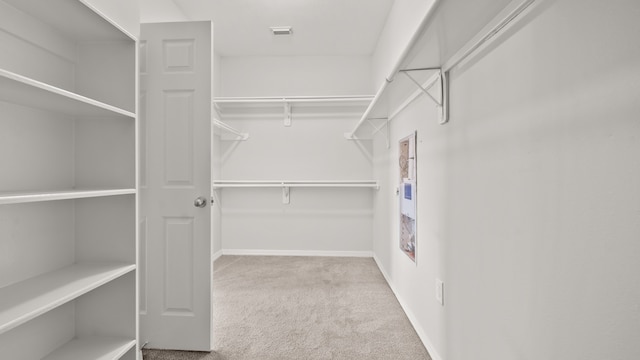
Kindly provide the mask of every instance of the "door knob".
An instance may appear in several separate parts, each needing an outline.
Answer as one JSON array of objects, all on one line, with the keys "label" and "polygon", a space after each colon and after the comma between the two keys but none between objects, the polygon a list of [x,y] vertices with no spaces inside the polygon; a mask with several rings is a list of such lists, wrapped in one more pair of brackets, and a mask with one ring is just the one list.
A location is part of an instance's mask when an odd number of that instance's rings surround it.
[{"label": "door knob", "polygon": [[200,196],[194,200],[194,206],[199,208],[203,208],[206,207],[207,201],[205,197]]}]

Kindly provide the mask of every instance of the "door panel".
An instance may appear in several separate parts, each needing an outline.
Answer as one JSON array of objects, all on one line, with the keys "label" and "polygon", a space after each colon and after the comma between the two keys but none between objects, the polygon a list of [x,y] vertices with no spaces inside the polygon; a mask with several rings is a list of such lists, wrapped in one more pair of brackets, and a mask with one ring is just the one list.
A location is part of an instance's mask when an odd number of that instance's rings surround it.
[{"label": "door panel", "polygon": [[193,136],[193,130],[194,122],[192,110],[194,102],[194,92],[190,90],[173,90],[164,92],[163,106],[165,115],[165,129],[164,133],[165,141],[164,152],[165,186],[185,186],[190,187],[194,186],[193,176],[194,150],[192,145],[194,141]]},{"label": "door panel", "polygon": [[163,315],[184,316],[194,316],[193,300],[194,286],[193,280],[194,278],[194,218],[165,218],[165,251],[164,256],[165,260],[164,279],[164,302]]},{"label": "door panel", "polygon": [[212,70],[212,24],[208,21],[182,23],[142,24],[141,35],[144,54],[141,58],[141,92],[144,96],[144,109],[140,136],[146,142],[145,158],[140,161],[146,167],[145,186],[141,188],[141,219],[146,225],[144,244],[141,248],[141,263],[146,265],[141,271],[141,339],[150,348],[208,351],[212,349],[211,320],[212,259],[211,252],[211,206],[195,207],[194,200],[199,197],[211,199],[211,173],[210,134]]}]

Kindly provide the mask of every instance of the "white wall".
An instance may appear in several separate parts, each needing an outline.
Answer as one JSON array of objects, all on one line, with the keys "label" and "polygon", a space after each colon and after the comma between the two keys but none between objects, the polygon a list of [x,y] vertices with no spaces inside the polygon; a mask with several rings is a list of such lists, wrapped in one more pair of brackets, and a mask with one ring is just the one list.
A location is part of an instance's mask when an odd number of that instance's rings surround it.
[{"label": "white wall", "polygon": [[[432,104],[423,96],[391,124],[392,144],[412,130],[418,129],[418,263],[415,267],[398,248],[395,188],[397,147],[387,150],[382,139],[374,140],[375,176],[386,182],[374,201],[374,251],[381,267],[435,357],[448,360],[579,359],[640,359],[640,240],[640,148],[638,115],[640,111],[640,5],[635,1],[551,0],[536,18],[484,55],[451,74],[451,123],[439,127]],[[445,308],[435,302],[434,282],[437,277],[445,280]]]},{"label": "white wall", "polygon": [[344,95],[370,95],[373,91],[371,80],[371,59],[367,56],[292,56],[288,57],[222,57],[222,66],[221,89],[223,96],[280,96],[284,95],[295,96]]},{"label": "white wall", "polygon": [[126,0],[81,0],[98,10],[107,17],[116,23],[129,33],[137,37],[139,36],[140,30],[140,10],[137,3],[138,2]]},{"label": "white wall", "polygon": [[186,21],[192,20],[171,0],[138,0],[140,11],[140,22],[145,23],[163,22]]},{"label": "white wall", "polygon": [[[305,107],[293,105],[292,127],[283,126],[283,111],[281,106],[270,109],[256,109],[248,116],[225,117],[227,123],[250,134],[250,138],[243,142],[223,141],[221,145],[221,177],[228,180],[363,180],[372,178],[371,142],[357,143],[346,140],[343,136],[357,121],[364,108],[350,109],[342,107]],[[255,250],[279,253],[306,252],[363,254],[371,251],[372,225],[372,189],[291,189],[291,204],[283,205],[281,189],[226,189],[221,191],[223,213],[222,222],[222,245],[225,250],[239,252]],[[372,93],[370,59],[366,57],[222,57],[221,62],[221,90],[223,96],[296,96],[359,95]]]}]

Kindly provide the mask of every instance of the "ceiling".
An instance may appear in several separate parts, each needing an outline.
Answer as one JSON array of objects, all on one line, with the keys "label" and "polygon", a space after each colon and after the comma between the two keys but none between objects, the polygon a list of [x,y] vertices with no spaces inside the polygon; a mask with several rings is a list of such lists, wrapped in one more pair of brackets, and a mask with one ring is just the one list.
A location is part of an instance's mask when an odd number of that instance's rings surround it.
[{"label": "ceiling", "polygon": [[[394,0],[172,0],[191,20],[214,20],[214,44],[216,52],[222,56],[307,56],[328,55],[332,56],[351,55],[372,55]],[[273,36],[269,28],[273,26],[292,26],[293,34],[289,36]]]}]

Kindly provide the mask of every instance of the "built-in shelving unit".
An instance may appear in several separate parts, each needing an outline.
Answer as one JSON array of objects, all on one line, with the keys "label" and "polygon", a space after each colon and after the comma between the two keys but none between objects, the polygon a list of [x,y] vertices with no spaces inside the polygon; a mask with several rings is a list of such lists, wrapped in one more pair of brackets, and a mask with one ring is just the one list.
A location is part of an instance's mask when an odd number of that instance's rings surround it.
[{"label": "built-in shelving unit", "polygon": [[40,1],[36,0],[0,0],[0,113],[0,249],[0,357],[10,359],[85,360],[138,359],[137,280],[137,214],[136,137],[137,119],[136,58],[137,40],[81,0]]}]

